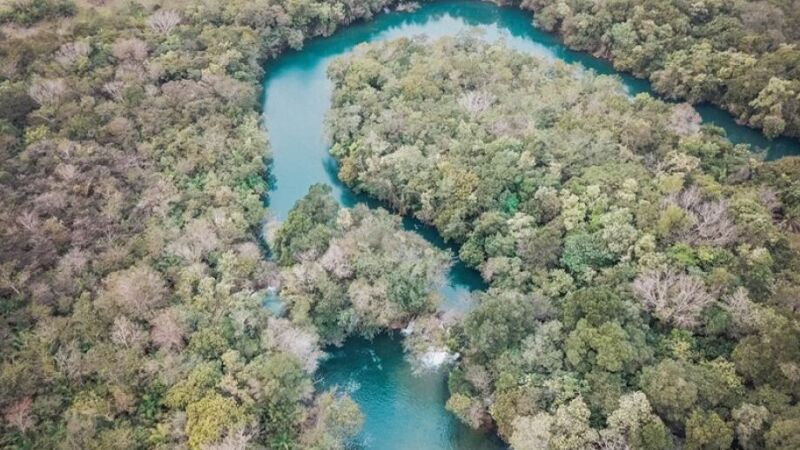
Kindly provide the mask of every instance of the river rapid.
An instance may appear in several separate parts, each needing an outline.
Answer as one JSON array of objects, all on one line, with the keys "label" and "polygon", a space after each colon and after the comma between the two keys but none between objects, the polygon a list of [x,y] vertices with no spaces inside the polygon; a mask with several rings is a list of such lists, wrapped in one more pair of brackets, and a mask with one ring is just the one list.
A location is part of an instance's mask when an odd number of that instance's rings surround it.
[{"label": "river rapid", "polygon": [[[334,196],[347,208],[361,201],[375,207],[379,204],[352,192],[338,180],[336,162],[330,157],[324,129],[324,119],[331,103],[332,85],[326,75],[328,65],[333,59],[351,52],[358,44],[421,35],[431,38],[456,35],[477,27],[487,41],[504,40],[509,47],[548,59],[580,64],[601,74],[618,75],[631,95],[650,91],[650,83],[615,71],[610,63],[580,52],[571,51],[554,36],[532,27],[530,13],[489,3],[462,1],[442,1],[424,5],[414,13],[384,13],[369,22],[350,25],[329,37],[310,40],[302,50],[288,52],[269,63],[264,83],[263,114],[272,149],[269,209],[272,217],[283,221],[296,201],[305,195],[312,183],[325,183],[332,186]],[[364,427],[351,446],[356,449],[418,450],[461,449],[468,450],[508,448],[495,436],[471,431],[444,408],[448,395],[446,381],[447,369],[417,375],[405,359],[399,336],[386,334],[369,341],[352,337],[341,348],[328,348],[329,358],[321,364],[318,374],[318,389],[336,387],[349,393],[365,414]],[[728,113],[710,105],[699,105],[698,109],[704,121],[723,127],[733,142],[749,144],[766,152],[767,159],[800,154],[800,142],[786,138],[769,141],[759,131],[738,125]],[[442,288],[445,309],[465,310],[469,308],[468,292],[486,288],[478,273],[457,261]],[[407,217],[403,223],[405,228],[418,233],[440,248],[450,248],[434,230]]]}]

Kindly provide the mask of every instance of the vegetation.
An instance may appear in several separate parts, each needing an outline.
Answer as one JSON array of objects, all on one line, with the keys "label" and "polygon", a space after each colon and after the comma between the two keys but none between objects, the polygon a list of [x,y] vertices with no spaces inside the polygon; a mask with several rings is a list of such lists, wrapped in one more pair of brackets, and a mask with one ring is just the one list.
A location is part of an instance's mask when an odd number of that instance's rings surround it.
[{"label": "vegetation", "polygon": [[[314,392],[309,354],[318,355],[316,335],[285,320],[273,318],[261,305],[265,290],[276,283],[280,271],[265,259],[256,239],[264,214],[266,138],[256,109],[263,62],[288,47],[299,48],[307,37],[331,34],[338,25],[370,17],[386,5],[386,0],[340,1],[75,2],[60,0],[14,0],[0,4],[0,334],[0,445],[4,448],[236,448],[252,445],[279,448],[339,448],[361,420],[353,402],[340,394]],[[294,346],[296,338],[309,345]]]},{"label": "vegetation", "polygon": [[274,246],[278,260],[292,263],[283,272],[282,299],[286,302],[291,319],[298,324],[316,330],[326,343],[341,344],[344,338],[355,333],[370,337],[381,331],[406,327],[413,319],[429,317],[436,312],[439,301],[436,289],[442,282],[450,261],[446,252],[435,249],[416,234],[401,230],[399,217],[391,215],[383,209],[372,211],[364,204],[352,209],[340,209],[327,185],[314,185],[306,197],[300,200],[276,235]]},{"label": "vegetation", "polygon": [[450,409],[475,428],[493,425],[516,449],[659,448],[791,448],[798,440],[798,368],[800,364],[800,326],[797,303],[800,244],[796,224],[798,159],[791,158],[765,164],[745,146],[733,146],[718,128],[702,125],[696,112],[687,104],[671,105],[644,95],[628,98],[619,81],[556,62],[550,63],[466,36],[429,43],[421,39],[406,39],[360,47],[354,54],[335,61],[328,71],[336,89],[328,122],[342,181],[434,226],[448,239],[461,243],[460,258],[478,268],[492,288],[477,297],[478,305],[451,333],[464,358],[450,376]]},{"label": "vegetation", "polygon": [[797,68],[800,61],[800,10],[796,1],[784,0],[703,0],[698,2],[678,0],[619,0],[604,2],[594,2],[579,0],[522,0],[519,4],[521,8],[535,11],[534,23],[546,30],[559,32],[568,46],[611,60],[616,68],[650,80],[656,90],[670,98],[683,99],[692,103],[710,102],[722,106],[744,123],[762,129],[766,135],[772,137],[783,134],[800,137],[800,73]]},{"label": "vegetation", "polygon": [[[257,112],[258,84],[268,59],[355,20],[369,19],[392,0],[106,1],[10,0],[0,3],[0,446],[7,448],[269,448],[338,449],[363,420],[353,400],[336,392],[314,392],[313,376],[324,343],[339,343],[345,336],[407,326],[409,348],[423,353],[447,344],[465,356],[451,377],[451,409],[475,428],[493,423],[516,449],[610,447],[669,448],[680,440],[688,448],[796,449],[800,441],[797,255],[800,224],[800,165],[794,158],[766,164],[727,141],[718,129],[702,127],[691,106],[670,106],[642,95],[630,102],[614,80],[539,61],[468,39],[438,43],[437,47],[407,40],[366,50],[331,69],[338,88],[331,123],[343,180],[435,225],[448,238],[462,243],[461,258],[480,269],[492,287],[462,324],[443,329],[433,290],[448,257],[406,232],[385,212],[339,209],[319,186],[299,204],[272,243],[276,263],[268,262],[258,237],[264,216],[266,138]],[[594,2],[533,0],[520,6],[537,11],[537,24],[563,34],[568,44],[612,59],[617,67],[648,78],[667,96],[718,103],[768,135],[798,135],[797,10],[790,1],[682,2]],[[281,285],[291,310],[289,319],[273,317],[262,305],[264,293]]]}]

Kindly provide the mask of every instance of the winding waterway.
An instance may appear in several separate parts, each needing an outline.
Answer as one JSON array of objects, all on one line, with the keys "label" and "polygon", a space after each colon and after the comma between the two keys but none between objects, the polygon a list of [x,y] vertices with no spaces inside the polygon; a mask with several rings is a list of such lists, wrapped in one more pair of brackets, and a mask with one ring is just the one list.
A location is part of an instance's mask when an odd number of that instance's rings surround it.
[{"label": "winding waterway", "polygon": [[[310,185],[322,182],[332,186],[334,195],[346,207],[359,202],[374,203],[351,192],[336,178],[336,163],[329,155],[324,133],[324,117],[330,105],[332,86],[326,75],[328,64],[335,58],[350,52],[358,44],[402,37],[425,35],[431,37],[452,36],[472,28],[480,28],[486,40],[503,39],[509,47],[546,58],[581,64],[601,74],[617,74],[610,64],[586,54],[569,50],[553,35],[532,28],[530,13],[486,3],[459,1],[443,1],[425,5],[415,12],[383,14],[370,22],[349,26],[329,37],[312,40],[300,51],[287,53],[270,63],[264,83],[264,116],[272,148],[270,213],[278,219],[284,219],[295,202],[306,193]],[[351,339],[342,347],[329,349],[330,357],[319,369],[320,388],[337,387],[350,393],[365,414],[365,425],[352,447],[367,449],[413,449],[418,450],[459,449],[472,450],[505,448],[496,436],[479,434],[464,427],[443,407],[447,397],[446,372],[415,374],[404,359],[399,337],[384,335],[370,341]],[[750,144],[767,152],[767,159],[800,154],[800,142],[790,139],[767,140],[760,132],[737,124],[728,113],[709,105],[702,105],[697,108],[704,120],[724,128],[733,142]],[[477,273],[458,262],[451,271],[442,292],[447,309],[467,309],[469,305],[466,294],[485,287]],[[448,247],[435,231],[411,219],[405,219],[405,228],[419,233],[439,247]],[[649,83],[625,74],[618,74],[630,93],[651,92]]]}]

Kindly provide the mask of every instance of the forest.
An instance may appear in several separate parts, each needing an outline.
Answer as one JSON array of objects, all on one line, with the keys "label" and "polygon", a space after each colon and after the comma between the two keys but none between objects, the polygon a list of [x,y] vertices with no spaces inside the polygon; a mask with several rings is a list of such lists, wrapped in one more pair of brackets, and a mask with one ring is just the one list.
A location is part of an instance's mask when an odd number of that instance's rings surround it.
[{"label": "forest", "polygon": [[327,185],[313,185],[306,196],[295,205],[288,218],[276,232],[271,246],[279,263],[284,267],[280,293],[293,323],[319,334],[323,343],[341,345],[347,336],[356,335],[371,338],[383,331],[407,328],[412,322],[419,325],[419,332],[405,341],[412,353],[421,356],[427,351],[444,351],[446,334],[435,332],[436,325],[444,323],[438,316],[440,299],[437,291],[451,262],[452,255],[436,248],[415,234],[401,229],[399,217],[381,209],[374,212],[363,204],[351,209],[340,208]]},{"label": "forest", "polygon": [[797,405],[800,358],[800,323],[798,319],[800,240],[797,236],[797,159],[765,162],[745,146],[733,146],[718,128],[702,124],[690,104],[669,104],[645,94],[630,98],[617,79],[584,71],[580,67],[541,60],[471,36],[435,40],[403,39],[360,47],[353,55],[334,61],[328,72],[336,87],[328,125],[342,181],[436,227],[447,238],[460,243],[460,258],[480,270],[491,289],[477,296],[478,305],[452,328],[452,345],[464,355],[450,375],[448,408],[473,428],[493,427],[517,450],[605,448],[663,449],[796,448],[800,443],[800,410]]},{"label": "forest", "polygon": [[[605,448],[800,449],[800,368],[799,281],[800,165],[795,158],[766,163],[749,149],[731,144],[719,129],[702,125],[691,105],[666,103],[644,95],[629,99],[615,79],[536,59],[469,37],[432,43],[410,39],[366,48],[335,63],[330,73],[336,89],[329,125],[342,180],[400,213],[414,215],[460,246],[458,257],[478,269],[491,288],[474,296],[478,306],[463,319],[443,316],[438,288],[454,257],[401,228],[398,215],[365,207],[341,208],[325,186],[313,186],[280,227],[267,228],[270,142],[260,117],[260,83],[275,57],[395,6],[394,0],[0,0],[0,447],[30,449],[344,449],[365,419],[357,404],[344,392],[317,390],[316,373],[325,346],[390,330],[405,330],[408,354],[422,361],[431,352],[461,355],[449,378],[449,409],[472,428],[497,431],[515,450]],[[534,25],[559,33],[569,46],[612,60],[616,68],[647,78],[669,99],[716,103],[769,136],[800,136],[799,5],[791,0],[615,1],[531,0],[514,5],[535,12]],[[264,297],[276,291],[286,301],[287,317],[277,317],[264,307]]]},{"label": "forest", "polygon": [[568,46],[611,60],[616,68],[650,80],[655,89],[669,98],[680,99],[694,103],[711,103],[724,107],[744,123],[762,130],[769,138],[781,135],[800,137],[800,41],[800,3],[796,0],[616,0],[599,2],[579,0],[523,0],[518,4],[521,8],[535,12],[534,21],[542,29],[558,32]]},{"label": "forest", "polygon": [[360,412],[346,396],[314,390],[307,344],[317,346],[316,335],[287,321],[273,318],[261,304],[266,290],[277,285],[280,269],[267,259],[259,238],[265,214],[267,139],[259,120],[258,92],[265,61],[313,36],[329,35],[340,25],[371,17],[386,5],[383,1],[320,2],[263,0],[153,3],[52,0],[0,2],[0,304],[0,413],[0,448],[158,448],[225,449],[257,444],[271,448],[338,448],[360,423]]}]

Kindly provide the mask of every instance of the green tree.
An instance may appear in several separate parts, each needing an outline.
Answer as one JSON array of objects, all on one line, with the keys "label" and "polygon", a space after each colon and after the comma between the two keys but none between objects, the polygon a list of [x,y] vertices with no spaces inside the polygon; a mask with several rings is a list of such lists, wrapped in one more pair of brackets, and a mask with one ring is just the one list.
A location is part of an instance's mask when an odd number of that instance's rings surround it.
[{"label": "green tree", "polygon": [[704,412],[700,410],[695,410],[688,419],[686,423],[686,447],[693,450],[708,449],[721,450],[730,448],[733,441],[733,432],[726,422],[720,418],[718,414],[714,412]]}]

